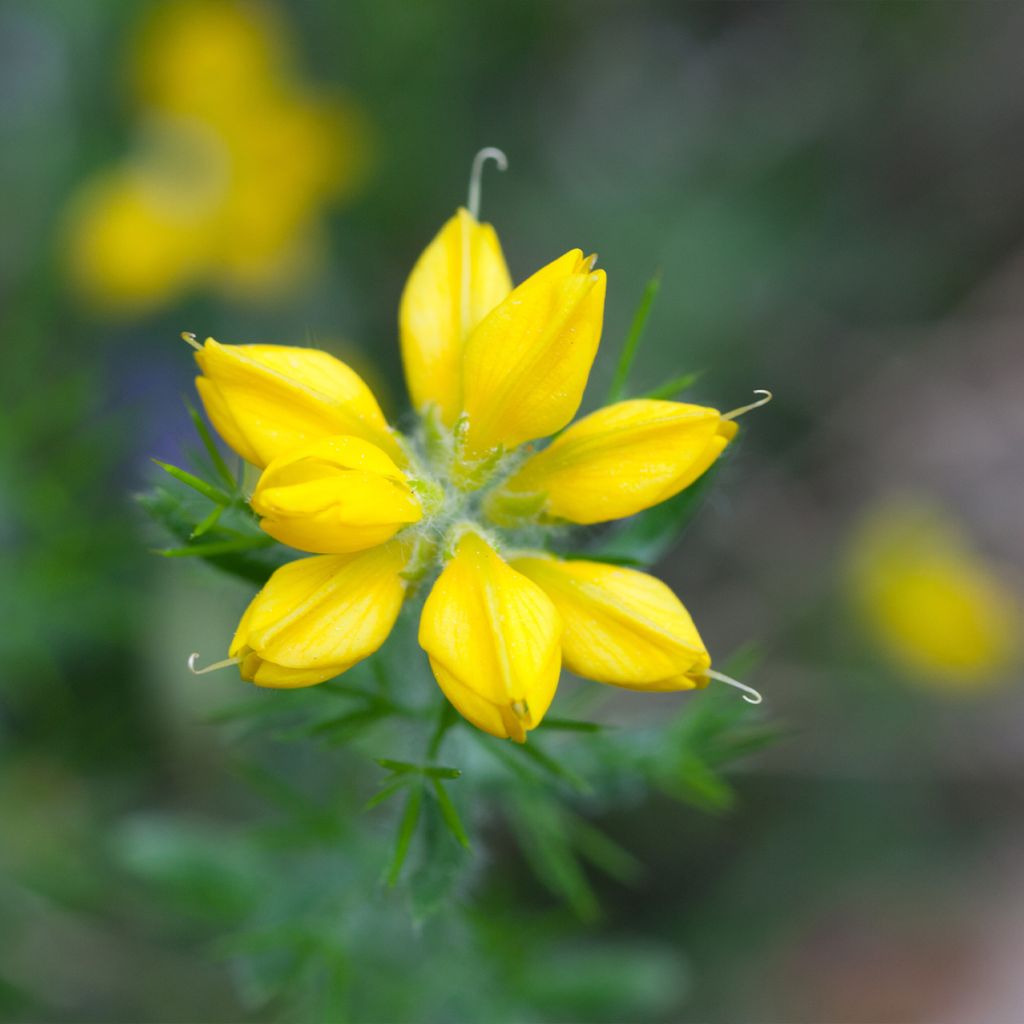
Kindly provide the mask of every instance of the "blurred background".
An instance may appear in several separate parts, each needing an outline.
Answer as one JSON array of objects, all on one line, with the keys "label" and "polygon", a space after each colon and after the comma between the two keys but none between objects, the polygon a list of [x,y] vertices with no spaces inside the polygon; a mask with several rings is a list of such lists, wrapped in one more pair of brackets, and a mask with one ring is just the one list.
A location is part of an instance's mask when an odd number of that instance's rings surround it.
[{"label": "blurred background", "polygon": [[0,3],[0,393],[0,1016],[14,1021],[296,1020],[285,996],[302,979],[236,959],[239,922],[298,883],[269,845],[254,853],[246,830],[273,827],[273,801],[295,802],[323,783],[324,761],[263,738],[261,759],[288,769],[294,793],[240,765],[241,736],[214,723],[240,687],[232,673],[194,678],[184,668],[189,651],[220,651],[252,589],[189,563],[150,556],[157,539],[131,498],[154,478],[150,455],[181,464],[193,431],[182,404],[195,370],[181,330],[224,341],[317,344],[354,364],[400,421],[404,407],[396,334],[397,298],[416,256],[464,197],[471,156],[484,145],[501,146],[512,167],[485,173],[483,216],[497,226],[516,280],[574,245],[597,253],[610,278],[604,345],[586,402],[599,405],[644,283],[660,271],[663,283],[633,375],[639,388],[701,370],[690,399],[729,409],[769,386],[776,401],[745,420],[741,441],[687,534],[661,567],[719,657],[754,643],[761,653],[748,675],[785,738],[735,774],[735,799],[710,794],[705,811],[644,795],[589,811],[641,866],[629,882],[594,879],[604,912],[582,924],[537,887],[498,828],[473,883],[468,923],[446,946],[394,913],[370,869],[335,863],[362,899],[330,911],[366,925],[358,955],[338,958],[348,1020],[1019,1021],[1024,1005],[1024,751],[1020,651],[1024,569],[1024,79],[1024,7],[1009,3],[682,3],[504,2],[8,0]]}]

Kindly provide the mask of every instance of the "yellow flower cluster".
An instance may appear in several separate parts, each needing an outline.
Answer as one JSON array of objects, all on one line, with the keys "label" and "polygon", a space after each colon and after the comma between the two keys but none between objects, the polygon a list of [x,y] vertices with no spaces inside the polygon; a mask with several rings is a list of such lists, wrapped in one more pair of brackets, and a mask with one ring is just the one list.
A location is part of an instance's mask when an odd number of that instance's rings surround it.
[{"label": "yellow flower cluster", "polygon": [[131,81],[139,112],[135,141],[127,159],[86,183],[69,208],[66,247],[70,276],[82,296],[104,310],[135,312],[162,305],[190,287],[206,285],[249,298],[278,295],[320,260],[319,215],[325,203],[352,189],[360,174],[366,147],[359,114],[348,102],[312,94],[293,74],[287,31],[267,7],[220,0],[173,0],[157,5],[135,43]]},{"label": "yellow flower cluster", "polygon": [[440,566],[422,610],[418,638],[442,691],[464,717],[487,733],[520,741],[545,717],[563,666],[589,679],[638,690],[665,691],[701,688],[717,674],[687,610],[665,584],[643,572],[594,561],[561,559],[543,549],[544,532],[554,524],[606,522],[650,507],[680,492],[709,467],[737,432],[731,415],[691,404],[640,399],[618,402],[579,420],[539,451],[530,443],[567,428],[579,407],[601,336],[606,279],[591,258],[574,249],[513,288],[495,230],[461,208],[427,247],[409,277],[400,306],[400,340],[409,389],[420,419],[414,437],[391,430],[369,389],[349,367],[320,350],[262,345],[225,346],[209,338],[197,352],[199,392],[210,419],[228,445],[263,471],[250,500],[264,530],[283,543],[313,555],[279,568],[245,612],[229,650],[244,678],[271,688],[307,686],[332,678],[383,645],[407,596]]},{"label": "yellow flower cluster", "polygon": [[892,497],[869,510],[851,539],[849,558],[848,586],[862,621],[880,649],[902,669],[925,682],[953,690],[969,690],[983,687],[1012,665],[1019,655],[1022,618],[1020,602],[944,513],[930,502]]}]

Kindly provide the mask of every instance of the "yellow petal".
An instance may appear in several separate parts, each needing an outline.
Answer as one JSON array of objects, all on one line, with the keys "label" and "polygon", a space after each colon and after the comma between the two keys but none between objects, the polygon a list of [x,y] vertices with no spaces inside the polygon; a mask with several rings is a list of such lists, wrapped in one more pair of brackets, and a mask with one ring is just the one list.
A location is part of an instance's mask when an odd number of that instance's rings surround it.
[{"label": "yellow petal", "polygon": [[653,691],[691,689],[706,685],[710,659],[688,612],[670,589],[658,579],[638,571],[589,561],[563,561],[546,555],[513,558],[512,567],[538,584],[552,600],[564,622],[563,655],[566,666],[576,674],[605,683],[635,689]]},{"label": "yellow petal", "polygon": [[422,518],[422,509],[396,464],[380,449],[358,437],[334,436],[304,444],[273,460],[262,474],[250,501],[255,512],[262,517],[260,526],[275,539],[300,550],[328,554],[357,551],[386,542],[403,527]]},{"label": "yellow petal", "polygon": [[459,209],[440,231],[417,261],[403,292],[399,314],[401,345],[406,378],[414,407],[419,410],[434,402],[438,406],[443,422],[451,426],[461,409],[461,362],[464,343],[473,329],[511,292],[511,282],[497,235],[491,225],[478,223],[465,209]]},{"label": "yellow petal", "polygon": [[591,260],[575,249],[543,268],[519,286],[483,320],[466,342],[463,365],[464,410],[468,416],[467,447],[471,454],[481,455],[501,444],[508,450],[530,439],[546,436],[566,426],[579,407],[600,338],[606,281],[604,271],[591,271]]},{"label": "yellow petal", "polygon": [[338,434],[353,435],[372,442],[394,459],[403,459],[401,450],[369,388],[349,366],[323,351],[298,347],[265,345],[224,346],[209,338],[195,357],[204,375],[195,381],[209,418],[228,445],[244,458],[261,468],[289,449],[307,441]]},{"label": "yellow petal", "polygon": [[427,653],[438,684],[458,711],[477,727],[496,736],[524,742],[526,731],[539,725],[554,696],[559,676],[561,621],[551,601],[537,585],[509,567],[485,541],[476,534],[468,531],[459,541],[455,554],[436,582],[423,608],[418,641]]},{"label": "yellow petal", "polygon": [[353,555],[326,555],[296,560],[277,570],[243,615],[230,649],[231,656],[239,658],[243,678],[262,686],[277,687],[307,686],[333,678],[378,649],[387,638],[401,608],[406,586],[399,573],[403,570],[408,552],[403,544],[394,542]]},{"label": "yellow petal", "polygon": [[722,419],[718,411],[700,406],[666,401],[636,399],[607,406],[573,424],[547,448],[528,459],[519,470],[492,498],[491,511],[500,522],[529,494],[546,495],[541,509],[551,516],[583,524],[597,523],[628,516],[668,499],[690,485],[709,468],[737,432],[736,423]]}]

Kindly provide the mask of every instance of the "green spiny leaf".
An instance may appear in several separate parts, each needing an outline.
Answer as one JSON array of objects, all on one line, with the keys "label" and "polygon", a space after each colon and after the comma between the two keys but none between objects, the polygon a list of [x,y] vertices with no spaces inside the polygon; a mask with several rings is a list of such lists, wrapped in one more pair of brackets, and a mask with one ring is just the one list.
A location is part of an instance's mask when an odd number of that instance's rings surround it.
[{"label": "green spiny leaf", "polygon": [[610,727],[604,724],[549,716],[543,720],[541,728],[546,730],[584,732],[591,733],[603,731]]},{"label": "green spiny leaf", "polygon": [[238,482],[224,461],[221,455],[216,443],[203,419],[196,409],[186,400],[185,404],[189,415],[198,433],[216,471],[231,492],[236,492],[238,488]]},{"label": "green spiny leaf", "polygon": [[530,760],[552,775],[562,780],[580,792],[589,792],[591,788],[587,781],[544,751],[534,742],[514,744],[513,749],[523,757]]},{"label": "green spiny leaf", "polygon": [[637,397],[654,400],[669,399],[690,388],[701,377],[701,372],[697,371],[680,375]]},{"label": "green spiny leaf", "polygon": [[410,847],[419,819],[422,806],[423,794],[423,789],[421,785],[415,785],[410,792],[399,824],[393,856],[387,871],[386,878],[388,886],[393,887],[398,881]]},{"label": "green spiny leaf", "polygon": [[642,338],[651,309],[660,287],[660,273],[649,281],[636,311],[619,359],[608,396],[608,403],[620,401],[625,397],[630,373],[639,344]]},{"label": "green spiny leaf", "polygon": [[228,494],[191,473],[170,464],[154,458],[152,461],[170,475],[215,503],[224,506],[229,505],[232,501],[232,496]]},{"label": "green spiny leaf", "polygon": [[565,901],[583,921],[594,921],[601,915],[597,899],[573,851],[559,804],[542,796],[520,793],[513,804],[513,822],[517,838],[525,856],[541,882],[557,896]]},{"label": "green spiny leaf", "polygon": [[224,511],[225,506],[221,505],[217,505],[195,528],[190,535],[190,540],[196,539],[202,536],[217,524]]},{"label": "green spiny leaf", "polygon": [[177,548],[156,549],[154,553],[168,558],[185,557],[207,557],[245,551],[269,546],[275,543],[271,537],[255,537],[249,538],[241,537],[232,540],[222,541],[217,541]]},{"label": "green spiny leaf", "polygon": [[401,775],[403,776],[394,777],[364,804],[363,811],[369,810],[384,802],[399,791],[407,786],[413,781],[413,777],[409,775]]},{"label": "green spiny leaf", "polygon": [[466,849],[470,849],[470,842],[454,804],[445,789],[443,784],[439,778],[434,778],[433,783],[434,790],[444,822],[460,844]]}]

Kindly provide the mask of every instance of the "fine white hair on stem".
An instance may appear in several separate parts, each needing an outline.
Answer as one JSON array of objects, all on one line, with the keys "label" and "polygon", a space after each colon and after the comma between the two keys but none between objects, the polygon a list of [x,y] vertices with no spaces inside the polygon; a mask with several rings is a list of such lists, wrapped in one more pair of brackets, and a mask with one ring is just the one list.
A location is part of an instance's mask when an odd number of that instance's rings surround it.
[{"label": "fine white hair on stem", "polygon": [[485,147],[477,152],[472,162],[467,201],[467,209],[475,220],[479,220],[481,197],[481,181],[484,166],[488,160],[493,160],[498,169],[503,172],[508,169],[508,160],[506,154],[501,150],[495,147]]},{"label": "fine white hair on stem", "polygon": [[180,335],[181,339],[191,346],[193,348],[197,350],[201,350],[202,346],[198,343],[196,333],[184,331]]},{"label": "fine white hair on stem", "polygon": [[756,705],[761,703],[763,699],[761,694],[753,688],[729,676],[709,668],[704,672],[708,677],[736,688],[742,691],[743,700],[751,704]]},{"label": "fine white hair on stem", "polygon": [[200,669],[195,666],[200,656],[199,652],[194,652],[189,655],[187,662],[188,669],[195,675],[201,675],[234,665],[239,663],[239,658],[229,658],[212,664]]},{"label": "fine white hair on stem", "polygon": [[771,401],[773,397],[772,392],[766,389],[755,389],[753,393],[756,395],[762,396],[756,401],[747,405],[740,407],[722,415],[722,420],[731,420],[743,415],[746,413],[765,405]]}]

